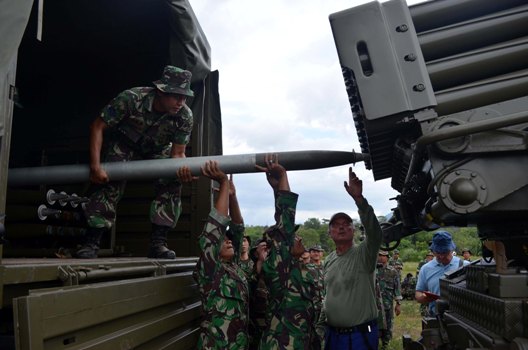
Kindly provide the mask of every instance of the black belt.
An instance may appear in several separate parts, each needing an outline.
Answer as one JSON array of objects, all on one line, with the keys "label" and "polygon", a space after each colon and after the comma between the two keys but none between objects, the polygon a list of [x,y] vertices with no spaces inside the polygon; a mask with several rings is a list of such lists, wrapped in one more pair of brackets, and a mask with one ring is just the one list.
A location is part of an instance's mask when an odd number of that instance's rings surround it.
[{"label": "black belt", "polygon": [[377,323],[376,319],[375,320],[369,321],[362,324],[351,327],[331,327],[332,330],[339,334],[354,333],[358,332],[359,333],[368,333],[372,332],[373,328]]}]

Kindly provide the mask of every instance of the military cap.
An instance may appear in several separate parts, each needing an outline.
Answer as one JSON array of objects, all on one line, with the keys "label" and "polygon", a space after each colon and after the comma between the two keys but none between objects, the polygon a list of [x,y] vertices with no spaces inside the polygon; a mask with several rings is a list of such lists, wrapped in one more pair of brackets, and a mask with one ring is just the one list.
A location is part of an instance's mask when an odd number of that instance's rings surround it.
[{"label": "military cap", "polygon": [[329,222],[329,225],[333,225],[331,224],[337,219],[341,218],[345,218],[348,222],[352,223],[353,221],[351,217],[347,214],[343,212],[339,212],[332,215],[332,216]]},{"label": "military cap", "polygon": [[389,256],[389,252],[388,251],[380,250],[378,254],[378,255],[385,256]]},{"label": "military cap", "polygon": [[468,253],[472,254],[471,250],[468,248],[463,248],[462,253],[463,254],[465,252],[470,252]]},{"label": "military cap", "polygon": [[324,249],[319,245],[315,245],[311,247],[310,246],[309,251],[324,251]]},{"label": "military cap", "polygon": [[161,91],[166,93],[177,94],[193,97],[194,95],[193,91],[190,89],[192,73],[189,71],[173,66],[168,65],[164,68],[163,73],[161,79],[153,82],[157,89]]},{"label": "military cap", "polygon": [[267,242],[268,241],[264,238],[260,238],[256,240],[254,245],[251,249],[250,247],[249,256],[255,263],[257,261],[256,250],[259,244],[263,242]]},{"label": "military cap", "polygon": [[434,255],[432,251],[430,251],[425,255],[428,256],[434,256]]},{"label": "military cap", "polygon": [[400,254],[399,251],[400,250],[395,249],[394,251],[393,249],[393,254]]}]

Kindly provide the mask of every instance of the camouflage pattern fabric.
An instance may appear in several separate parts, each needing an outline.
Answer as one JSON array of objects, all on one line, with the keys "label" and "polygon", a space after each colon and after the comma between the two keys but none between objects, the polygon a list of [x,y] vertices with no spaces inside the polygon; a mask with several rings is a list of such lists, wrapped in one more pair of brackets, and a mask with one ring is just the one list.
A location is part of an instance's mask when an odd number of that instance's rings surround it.
[{"label": "camouflage pattern fabric", "polygon": [[220,260],[220,252],[225,236],[226,226],[229,222],[229,218],[221,215],[213,208],[202,233],[199,238],[199,243],[201,251],[194,277],[198,284],[202,302],[203,318],[201,325],[197,349],[228,349],[232,350],[247,349],[249,345],[248,330],[248,308],[249,296],[248,283],[244,273],[238,264],[242,242],[243,230],[242,225],[233,225],[229,228],[233,235],[232,243],[235,250],[235,254],[232,262],[224,262]]},{"label": "camouflage pattern fabric", "polygon": [[192,73],[189,71],[173,66],[168,65],[164,69],[163,74],[160,80],[154,81],[153,84],[160,90],[167,93],[185,95],[193,98],[194,94],[190,87],[191,83]]},{"label": "camouflage pattern fabric", "polygon": [[245,275],[248,280],[249,281],[252,277],[254,274],[254,263],[252,259],[250,258],[246,260],[240,260],[239,263],[240,268],[242,269],[245,274]]},{"label": "camouflage pattern fabric", "polygon": [[240,260],[239,265],[244,273],[249,285],[249,323],[248,328],[249,344],[249,349],[257,349],[261,338],[262,332],[267,328],[266,317],[266,312],[268,293],[265,283],[261,275],[257,275],[255,268],[255,264],[252,258],[244,261]]},{"label": "camouflage pattern fabric", "polygon": [[416,278],[411,276],[412,277],[405,277],[401,284],[401,288],[402,298],[411,300],[414,299],[415,295],[415,289],[417,281]]},{"label": "camouflage pattern fabric", "polygon": [[137,87],[125,91],[121,93],[110,102],[102,111],[100,116],[114,132],[114,136],[122,142],[130,142],[132,146],[139,152],[145,154],[149,154],[161,152],[165,147],[171,143],[180,144],[188,144],[193,126],[192,112],[185,104],[176,115],[165,114],[161,115],[153,110],[153,104],[156,91],[153,87]]},{"label": "camouflage pattern fabric", "polygon": [[[375,280],[375,290],[376,302],[378,310],[378,316],[377,320],[378,328],[380,331],[384,329],[387,329],[387,323],[386,314],[384,308],[383,300],[379,280],[377,277]],[[376,277],[378,273],[378,268],[377,266],[376,273]]]},{"label": "camouflage pattern fabric", "polygon": [[[105,144],[105,150],[102,161],[109,162],[116,162],[143,159],[161,159],[170,158],[171,142],[178,144],[186,144],[189,140],[193,124],[192,113],[186,105],[174,116],[166,114],[161,116],[151,110],[155,92],[153,88],[134,88],[125,91],[119,95],[107,106],[103,109],[101,116],[113,133]],[[123,194],[127,182],[121,181],[96,186],[84,210],[88,226],[96,228],[110,228],[115,224],[116,212],[116,207]],[[181,205],[180,198],[181,184],[175,179],[160,179],[154,183],[155,197],[151,204],[149,215],[151,222],[160,226],[175,227],[181,212]]]},{"label": "camouflage pattern fabric", "polygon": [[382,329],[379,327],[381,331],[381,341],[385,347],[392,338],[392,334],[394,317],[394,301],[401,301],[402,297],[401,293],[400,278],[397,270],[388,264],[377,268],[376,278],[379,282],[382,298],[383,309],[385,313],[386,323],[386,327]]},{"label": "camouflage pattern fabric", "polygon": [[320,341],[315,331],[315,323],[317,319],[317,305],[321,297],[319,288],[318,275],[314,268],[303,264],[290,253],[295,237],[295,210],[298,196],[290,192],[279,191],[276,198],[276,208],[275,217],[278,223],[267,231],[271,246],[268,257],[263,265],[264,276],[269,292],[269,298],[268,313],[269,327],[263,334],[259,349],[263,350],[290,349],[320,349]]},{"label": "camouflage pattern fabric", "polygon": [[[398,274],[401,276],[401,272],[403,268],[404,265],[401,259],[399,258],[395,260],[396,259],[391,258],[390,260],[389,258],[388,264],[397,270]],[[399,278],[401,279],[401,277]]]},{"label": "camouflage pattern fabric", "polygon": [[268,327],[267,310],[269,294],[266,284],[262,275],[257,277],[249,282],[250,286],[249,323],[249,329],[248,333],[250,340],[250,345],[249,349],[258,349],[263,333]]}]

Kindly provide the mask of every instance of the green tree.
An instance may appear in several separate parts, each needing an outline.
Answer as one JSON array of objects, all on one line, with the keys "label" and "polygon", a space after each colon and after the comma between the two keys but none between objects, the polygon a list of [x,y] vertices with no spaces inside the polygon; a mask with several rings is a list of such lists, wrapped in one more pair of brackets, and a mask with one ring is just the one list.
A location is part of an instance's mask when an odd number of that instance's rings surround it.
[{"label": "green tree", "polygon": [[319,239],[319,234],[315,229],[311,228],[306,228],[301,226],[301,227],[297,232],[302,238],[303,239],[303,243],[306,249],[308,249],[312,246],[318,244],[320,244]]},{"label": "green tree", "polygon": [[304,222],[303,227],[313,229],[317,231],[321,228],[321,223],[319,219],[315,218],[310,218]]}]

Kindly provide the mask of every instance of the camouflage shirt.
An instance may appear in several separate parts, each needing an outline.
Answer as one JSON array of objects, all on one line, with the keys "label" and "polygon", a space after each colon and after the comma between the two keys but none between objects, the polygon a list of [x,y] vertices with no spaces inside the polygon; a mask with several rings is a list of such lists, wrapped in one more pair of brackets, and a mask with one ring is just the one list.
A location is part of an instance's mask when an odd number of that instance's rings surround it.
[{"label": "camouflage shirt", "polygon": [[113,137],[127,143],[143,153],[158,153],[172,143],[183,145],[188,143],[193,126],[193,119],[192,112],[186,104],[174,115],[157,113],[153,108],[154,99],[156,92],[155,88],[149,87],[136,87],[122,92],[109,103],[102,111],[100,116],[113,131]]},{"label": "camouflage shirt", "polygon": [[401,259],[399,258],[397,259],[391,259],[388,261],[388,265],[391,266],[396,269],[399,274],[401,274],[401,270],[403,269],[403,265],[404,265]]},{"label": "camouflage shirt", "polygon": [[269,327],[263,334],[259,349],[263,350],[272,349],[319,349],[319,340],[315,332],[316,309],[320,299],[320,290],[317,271],[311,264],[305,265],[290,254],[295,238],[295,211],[297,200],[297,195],[290,192],[279,191],[276,200],[276,212],[275,217],[278,223],[267,231],[268,236],[271,241],[271,248],[267,258],[263,265],[264,278],[268,287],[269,295],[268,315]]},{"label": "camouflage shirt", "polygon": [[202,302],[203,316],[197,349],[247,349],[249,341],[247,333],[248,323],[248,284],[244,273],[238,264],[242,242],[243,225],[233,225],[229,228],[233,235],[233,245],[235,249],[234,262],[224,262],[220,260],[220,252],[225,236],[226,226],[229,222],[229,218],[221,215],[213,208],[202,233],[199,238],[199,243],[201,250],[200,258],[194,276],[198,283]]},{"label": "camouflage shirt", "polygon": [[377,273],[376,277],[379,282],[383,303],[384,309],[388,310],[393,308],[393,303],[395,300],[398,301],[402,300],[400,281],[399,275],[397,270],[391,266],[387,265],[383,266],[377,268]]},{"label": "camouflage shirt", "polygon": [[254,263],[252,259],[250,258],[246,260],[239,260],[239,265],[245,274],[245,275],[248,280],[249,281],[252,277],[254,273]]},{"label": "camouflage shirt", "polygon": [[[383,301],[380,284],[378,278],[376,278],[375,283],[375,289],[376,303],[378,310],[378,316],[377,321],[378,329],[386,329],[387,327],[387,323],[386,314],[384,311],[384,306]],[[376,275],[378,273],[377,269],[376,271]]]}]

